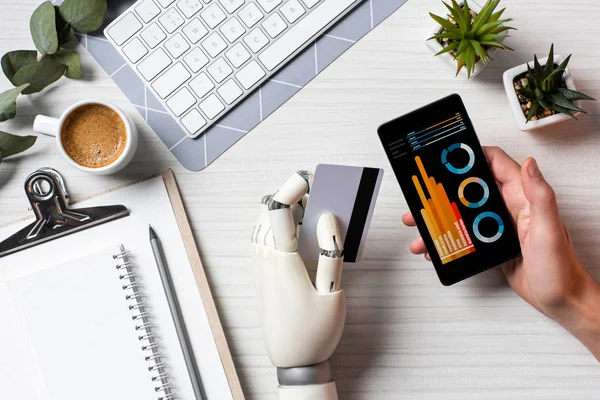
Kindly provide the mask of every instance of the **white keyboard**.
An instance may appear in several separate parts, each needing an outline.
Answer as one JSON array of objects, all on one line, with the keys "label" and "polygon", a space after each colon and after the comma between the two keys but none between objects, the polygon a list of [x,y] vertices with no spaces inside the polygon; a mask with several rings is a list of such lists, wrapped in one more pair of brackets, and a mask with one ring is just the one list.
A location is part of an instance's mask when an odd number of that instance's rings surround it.
[{"label": "white keyboard", "polygon": [[324,31],[363,0],[139,0],[106,28],[103,33],[117,49],[190,137],[198,137],[307,46]]}]

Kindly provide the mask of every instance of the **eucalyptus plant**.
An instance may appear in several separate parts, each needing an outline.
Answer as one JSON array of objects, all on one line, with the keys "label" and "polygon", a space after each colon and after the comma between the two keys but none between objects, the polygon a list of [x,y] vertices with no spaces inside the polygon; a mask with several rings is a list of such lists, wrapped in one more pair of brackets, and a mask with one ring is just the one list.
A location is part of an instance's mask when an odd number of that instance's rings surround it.
[{"label": "eucalyptus plant", "polygon": [[[16,116],[16,101],[19,94],[27,95],[39,92],[63,76],[73,79],[83,78],[79,54],[75,50],[62,47],[74,39],[75,32],[86,33],[98,30],[104,21],[107,9],[107,0],[66,0],[58,7],[47,1],[38,6],[30,18],[30,31],[36,50],[17,50],[6,53],[1,59],[1,67],[5,75],[15,87],[0,94],[0,123]],[[35,143],[36,136],[17,136],[0,131],[0,162],[7,157],[25,151]]]}]

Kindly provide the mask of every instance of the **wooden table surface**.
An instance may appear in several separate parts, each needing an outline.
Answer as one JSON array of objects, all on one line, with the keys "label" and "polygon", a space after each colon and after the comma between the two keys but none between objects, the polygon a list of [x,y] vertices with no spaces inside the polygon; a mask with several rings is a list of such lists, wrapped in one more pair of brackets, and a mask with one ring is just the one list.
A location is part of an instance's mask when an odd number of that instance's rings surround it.
[{"label": "wooden table surface", "polygon": [[[585,103],[590,115],[535,133],[521,133],[516,124],[500,81],[504,70],[532,59],[534,53],[546,55],[551,43],[563,55],[574,53],[570,66],[579,89],[600,100],[600,4],[595,0],[503,0],[517,30],[507,42],[516,52],[499,52],[490,66],[472,82],[453,78],[453,72],[426,49],[424,41],[432,25],[427,11],[442,11],[440,0],[408,0],[407,4],[358,43],[294,97],[203,172],[192,173],[182,168],[111,80],[80,45],[85,78],[77,82],[65,78],[38,95],[19,98],[18,118],[1,125],[0,130],[29,135],[35,114],[57,116],[72,103],[92,96],[114,102],[133,116],[142,137],[134,160],[124,171],[109,177],[94,177],[74,169],[62,159],[52,138],[41,136],[30,151],[0,164],[0,224],[28,213],[22,185],[26,176],[41,166],[55,167],[63,174],[74,199],[168,168],[174,169],[247,398],[252,399],[275,399],[276,374],[268,359],[261,336],[249,261],[249,239],[261,195],[274,191],[294,170],[313,169],[319,162],[384,167],[385,175],[362,263],[345,266],[343,282],[348,299],[348,319],[342,342],[332,361],[341,399],[509,399],[597,399],[600,383],[598,364],[583,346],[553,322],[540,315],[510,290],[498,268],[450,288],[441,286],[431,265],[407,250],[417,233],[402,226],[400,218],[407,206],[375,133],[379,124],[455,91],[463,97],[483,144],[501,146],[518,161],[534,155],[558,194],[562,213],[579,254],[596,278],[600,280],[600,133],[600,103]],[[0,53],[32,47],[27,21],[40,0],[0,0]],[[0,91],[11,85],[1,77]]]}]

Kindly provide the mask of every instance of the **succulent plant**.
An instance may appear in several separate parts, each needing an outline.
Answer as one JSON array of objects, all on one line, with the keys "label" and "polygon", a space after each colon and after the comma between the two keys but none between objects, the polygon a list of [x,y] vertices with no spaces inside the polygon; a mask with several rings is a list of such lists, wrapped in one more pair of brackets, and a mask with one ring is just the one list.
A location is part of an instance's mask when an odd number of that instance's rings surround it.
[{"label": "succulent plant", "polygon": [[563,79],[566,69],[572,55],[569,55],[558,67],[554,63],[554,49],[552,44],[550,52],[545,66],[541,66],[536,55],[534,58],[534,65],[533,69],[527,64],[528,71],[526,75],[527,85],[517,92],[531,101],[531,107],[526,117],[528,122],[534,116],[540,108],[547,110],[552,110],[566,114],[576,119],[572,111],[586,113],[584,110],[574,104],[573,101],[582,100],[596,100],[591,97],[579,92],[567,88]]},{"label": "succulent plant", "polygon": [[440,32],[427,40],[440,40],[448,43],[437,55],[452,52],[457,62],[457,75],[463,67],[466,67],[469,79],[474,69],[479,58],[486,65],[489,61],[488,49],[492,47],[513,50],[501,42],[508,36],[507,31],[514,28],[503,25],[513,19],[500,19],[505,9],[494,11],[501,0],[488,0],[479,13],[473,16],[466,0],[460,6],[456,0],[452,0],[452,6],[443,1],[443,3],[450,12],[446,17],[441,17],[432,13],[430,15],[442,28]]}]

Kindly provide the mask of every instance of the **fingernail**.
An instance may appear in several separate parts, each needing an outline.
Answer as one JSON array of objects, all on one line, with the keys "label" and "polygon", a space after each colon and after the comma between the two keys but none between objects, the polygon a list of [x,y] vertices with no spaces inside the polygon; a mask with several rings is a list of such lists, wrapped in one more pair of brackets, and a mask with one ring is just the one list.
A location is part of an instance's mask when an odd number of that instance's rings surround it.
[{"label": "fingernail", "polygon": [[529,162],[528,160],[527,167],[527,171],[528,175],[532,178],[536,178],[542,175],[539,169],[538,165],[535,159],[531,157]]}]

